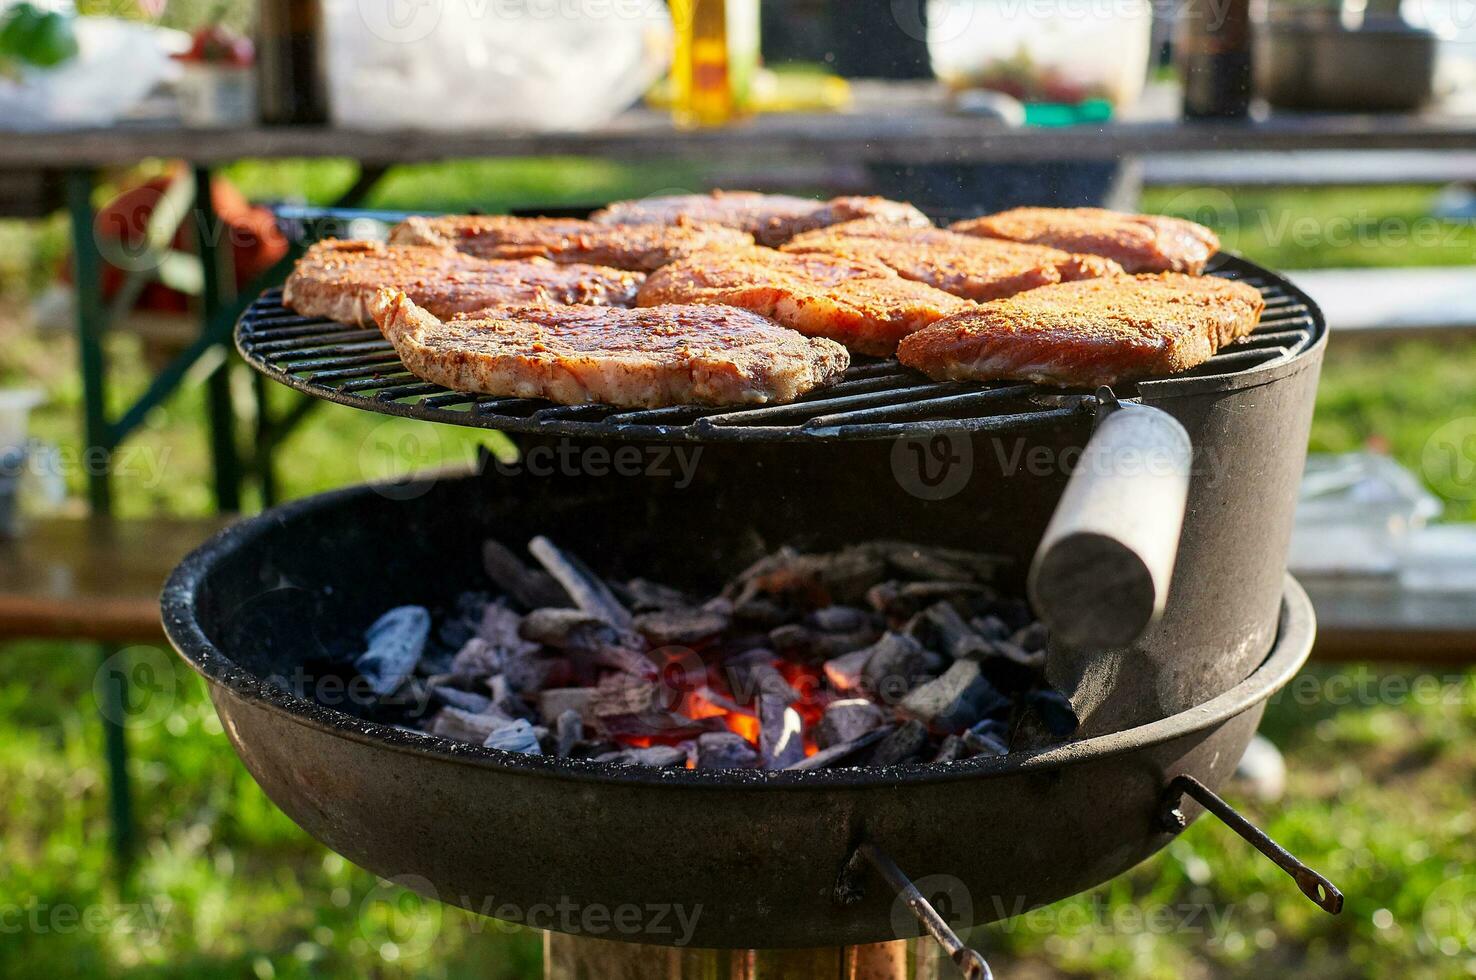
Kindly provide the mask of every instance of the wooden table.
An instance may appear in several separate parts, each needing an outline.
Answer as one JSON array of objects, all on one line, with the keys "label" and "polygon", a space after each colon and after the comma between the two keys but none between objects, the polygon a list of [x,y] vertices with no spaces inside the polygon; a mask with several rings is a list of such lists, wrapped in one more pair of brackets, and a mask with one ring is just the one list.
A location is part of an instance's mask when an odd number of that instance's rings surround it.
[{"label": "wooden table", "polygon": [[162,639],[158,596],[166,578],[180,560],[226,523],[223,519],[188,520],[161,518],[122,521],[103,518],[43,520],[28,527],[19,539],[0,541],[0,638],[35,637],[110,642],[155,642]]}]

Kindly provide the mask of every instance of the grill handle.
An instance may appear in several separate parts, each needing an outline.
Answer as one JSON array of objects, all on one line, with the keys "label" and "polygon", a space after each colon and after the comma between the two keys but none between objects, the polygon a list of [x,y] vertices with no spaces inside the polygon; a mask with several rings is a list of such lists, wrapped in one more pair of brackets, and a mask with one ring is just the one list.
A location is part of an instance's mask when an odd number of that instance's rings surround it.
[{"label": "grill handle", "polygon": [[1192,457],[1191,440],[1182,425],[1164,410],[1119,402],[1109,387],[1097,391],[1098,409],[1093,431],[1040,542],[1028,576],[1030,600],[1056,641],[1073,650],[1100,650],[1130,647],[1161,614],[1166,606],[1186,505]]}]

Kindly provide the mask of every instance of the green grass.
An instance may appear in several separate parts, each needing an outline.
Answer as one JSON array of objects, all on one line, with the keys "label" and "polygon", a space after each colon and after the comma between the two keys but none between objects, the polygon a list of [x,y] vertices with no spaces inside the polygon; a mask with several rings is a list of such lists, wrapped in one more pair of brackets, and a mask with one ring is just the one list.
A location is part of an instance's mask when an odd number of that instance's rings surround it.
[{"label": "green grass", "polygon": [[[138,647],[126,655],[155,697],[131,732],[142,848],[134,876],[120,886],[107,857],[107,802],[93,689],[97,654],[82,644],[12,643],[0,663],[0,976],[258,977],[398,975],[522,979],[538,976],[538,937],[449,909],[418,905],[312,842],[273,807],[237,762],[197,679],[161,649]],[[1449,978],[1476,976],[1476,931],[1468,902],[1476,891],[1476,679],[1467,671],[1440,678],[1440,697],[1408,697],[1374,682],[1409,672],[1358,674],[1316,667],[1270,706],[1263,729],[1288,753],[1289,791],[1282,804],[1246,807],[1273,835],[1345,888],[1349,906],[1338,920],[1314,910],[1287,878],[1221,826],[1202,821],[1151,862],[1099,890],[976,932],[1001,976]],[[1431,188],[1284,193],[1205,192],[1154,190],[1148,208],[1216,219],[1229,244],[1264,262],[1286,268],[1472,262],[1471,228],[1441,225],[1437,242],[1393,245],[1387,229],[1424,227]],[[1323,377],[1311,446],[1317,450],[1384,449],[1421,474],[1426,442],[1443,424],[1476,408],[1476,341],[1449,344],[1332,345]],[[699,183],[690,170],[638,171],[599,162],[555,160],[407,168],[392,175],[371,203],[387,207],[507,207],[539,199],[573,203]],[[415,466],[464,458],[480,445],[503,448],[493,437],[390,420],[329,406],[315,413],[285,449],[284,494],[294,496]],[[130,452],[142,475],[119,485],[122,512],[206,513],[210,503],[200,387],[193,381],[179,397],[152,413]],[[75,448],[80,396],[68,338],[38,337],[15,318],[0,322],[0,384],[23,379],[46,387],[52,403],[37,417],[37,434]],[[63,222],[0,225],[0,296],[23,299],[46,281],[65,240]],[[231,175],[255,197],[325,202],[353,180],[350,164],[238,164]],[[110,346],[120,369],[113,397],[122,405],[148,380],[148,369],[136,341],[117,336]],[[1452,498],[1451,516],[1476,518],[1471,503]],[[243,376],[237,401],[249,412],[249,382]]]}]

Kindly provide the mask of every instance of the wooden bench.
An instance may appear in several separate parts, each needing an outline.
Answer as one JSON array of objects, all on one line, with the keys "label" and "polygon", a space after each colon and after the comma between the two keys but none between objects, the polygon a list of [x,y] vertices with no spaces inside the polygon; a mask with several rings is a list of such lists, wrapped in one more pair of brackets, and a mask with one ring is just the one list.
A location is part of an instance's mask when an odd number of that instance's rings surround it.
[{"label": "wooden bench", "polygon": [[107,643],[156,642],[162,638],[158,599],[164,581],[178,561],[228,522],[222,518],[199,519],[150,518],[137,520],[57,518],[32,523],[16,540],[0,540],[0,638],[46,638],[88,640]]}]

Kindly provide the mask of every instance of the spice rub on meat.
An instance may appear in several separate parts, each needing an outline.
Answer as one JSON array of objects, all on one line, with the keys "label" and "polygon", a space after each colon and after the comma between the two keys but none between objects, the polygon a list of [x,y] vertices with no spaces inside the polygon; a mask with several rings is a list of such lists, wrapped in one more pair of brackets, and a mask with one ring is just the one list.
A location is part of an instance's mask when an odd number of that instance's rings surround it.
[{"label": "spice rub on meat", "polygon": [[1265,306],[1259,291],[1245,284],[1218,278],[1164,273],[1088,280],[1042,287],[944,319],[902,341],[898,354],[900,362],[938,379],[973,380],[1019,379],[1064,386],[1090,386],[1181,372],[1203,363],[1221,347],[1253,331]]},{"label": "spice rub on meat", "polygon": [[1212,230],[1191,221],[1156,215],[1131,214],[1096,208],[1057,208],[1023,207],[952,224],[951,230],[964,234],[1048,246],[1074,252],[1097,255],[1112,259],[1130,273],[1170,271],[1199,275],[1221,245]]},{"label": "spice rub on meat", "polygon": [[611,225],[576,219],[499,216],[448,215],[436,217],[409,217],[394,227],[389,235],[391,243],[447,247],[487,259],[541,257],[562,263],[588,263],[622,269],[649,271],[697,251],[724,246],[745,247],[754,244],[750,233],[712,223],[682,221],[672,224]]},{"label": "spice rub on meat", "polygon": [[760,245],[777,246],[802,232],[854,220],[868,219],[911,227],[931,227],[930,219],[914,206],[877,197],[845,196],[824,201],[777,194],[714,191],[708,194],[670,195],[618,202],[592,214],[591,220],[607,224],[673,224],[683,220],[710,222],[748,232]]},{"label": "spice rub on meat", "polygon": [[1048,247],[970,236],[935,228],[918,229],[866,220],[850,222],[801,234],[781,247],[786,252],[816,252],[847,258],[882,262],[905,278],[927,284],[966,299],[985,301],[1008,296],[1043,285],[1123,273],[1121,266],[1101,256],[1077,254]]},{"label": "spice rub on meat", "polygon": [[283,304],[297,313],[352,324],[373,325],[368,306],[380,287],[396,288],[433,315],[444,317],[505,304],[533,304],[630,305],[644,276],[640,273],[584,264],[557,264],[545,259],[489,261],[446,249],[327,239],[313,245],[297,263],[284,286]]},{"label": "spice rub on meat", "polygon": [[504,307],[442,320],[419,308],[402,291],[379,290],[371,306],[377,322],[408,370],[425,380],[458,390],[501,396],[543,398],[563,404],[602,403],[621,406],[652,407],[688,404],[722,405],[786,402],[839,377],[850,363],[846,350],[837,343],[803,336],[745,310],[719,306],[626,309],[579,306]]},{"label": "spice rub on meat", "polygon": [[882,263],[817,254],[796,254],[761,248],[700,253],[657,270],[647,280],[636,298],[639,306],[670,304],[718,304],[741,307],[809,335],[830,338],[861,354],[891,356],[902,337],[946,316],[975,307],[973,303],[924,284],[904,279]]}]

